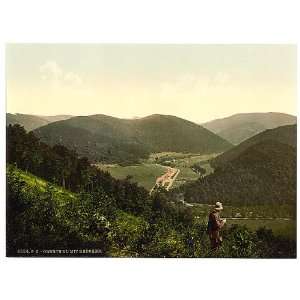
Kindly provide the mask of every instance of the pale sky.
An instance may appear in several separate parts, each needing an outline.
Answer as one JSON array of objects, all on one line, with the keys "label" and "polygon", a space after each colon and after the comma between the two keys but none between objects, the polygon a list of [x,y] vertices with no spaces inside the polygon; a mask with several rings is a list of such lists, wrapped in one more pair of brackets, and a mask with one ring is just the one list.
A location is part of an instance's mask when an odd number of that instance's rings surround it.
[{"label": "pale sky", "polygon": [[239,113],[254,112],[282,112],[296,115],[297,81],[297,50],[295,45],[206,45],[106,44],[9,44],[6,49],[7,112],[43,115],[69,114],[76,115],[104,114],[122,118],[143,117],[154,113],[175,115],[198,123]]}]

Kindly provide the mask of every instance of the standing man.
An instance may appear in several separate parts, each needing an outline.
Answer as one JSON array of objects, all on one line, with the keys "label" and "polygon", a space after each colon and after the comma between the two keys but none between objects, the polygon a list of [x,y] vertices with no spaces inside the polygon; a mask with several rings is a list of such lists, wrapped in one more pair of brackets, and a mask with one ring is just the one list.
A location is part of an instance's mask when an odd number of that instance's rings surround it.
[{"label": "standing man", "polygon": [[220,246],[222,242],[222,238],[220,235],[220,230],[224,225],[226,223],[226,219],[221,219],[220,217],[220,213],[223,209],[222,203],[218,202],[216,202],[216,203],[213,210],[212,211],[209,215],[208,228],[208,232],[211,243],[211,249],[213,250],[217,250]]}]

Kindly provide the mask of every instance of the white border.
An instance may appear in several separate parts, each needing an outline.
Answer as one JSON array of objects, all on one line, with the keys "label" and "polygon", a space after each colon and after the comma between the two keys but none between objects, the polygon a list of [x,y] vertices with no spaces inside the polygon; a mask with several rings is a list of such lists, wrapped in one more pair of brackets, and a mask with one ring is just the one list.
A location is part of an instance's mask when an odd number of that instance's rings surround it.
[{"label": "white border", "polygon": [[[1,139],[4,143],[5,132],[4,44],[10,42],[57,42],[70,43],[83,42],[188,43],[299,43],[299,9],[296,1],[235,1],[231,0],[223,1],[178,1],[174,0],[146,1],[141,0],[105,1],[64,1],[60,0],[44,1],[21,1],[12,0],[1,2],[0,7],[0,70],[1,119],[0,126]],[[103,299],[186,299],[212,297],[218,297],[226,299],[278,299],[293,298],[298,294],[299,260],[236,260],[184,259],[180,260],[134,259],[9,259],[4,257],[5,213],[5,195],[1,193],[0,232],[0,279],[2,299],[88,299],[97,296]],[[5,164],[3,143],[1,143],[1,192],[5,189],[4,168]]]}]

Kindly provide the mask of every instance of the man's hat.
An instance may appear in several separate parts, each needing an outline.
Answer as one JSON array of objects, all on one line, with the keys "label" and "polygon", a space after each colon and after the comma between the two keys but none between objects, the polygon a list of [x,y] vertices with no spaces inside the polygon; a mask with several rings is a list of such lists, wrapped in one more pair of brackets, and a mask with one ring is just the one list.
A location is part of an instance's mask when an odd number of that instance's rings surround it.
[{"label": "man's hat", "polygon": [[216,202],[215,206],[215,210],[223,210],[223,207],[221,202]]}]

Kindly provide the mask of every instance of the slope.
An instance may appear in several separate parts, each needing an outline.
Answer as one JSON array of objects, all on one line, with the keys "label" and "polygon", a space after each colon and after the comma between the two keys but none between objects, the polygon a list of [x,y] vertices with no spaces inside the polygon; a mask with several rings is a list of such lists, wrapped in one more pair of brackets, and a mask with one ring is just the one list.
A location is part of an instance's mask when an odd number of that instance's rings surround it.
[{"label": "slope", "polygon": [[84,155],[93,161],[112,162],[134,162],[141,158],[145,158],[152,152],[172,151],[179,152],[213,153],[222,152],[230,148],[231,144],[201,126],[185,120],[173,116],[159,115],[153,115],[139,119],[121,119],[103,115],[88,116],[76,117],[66,120],[46,125],[34,131],[42,140],[52,145],[57,143],[61,143],[68,147],[76,150],[80,155]]},{"label": "slope", "polygon": [[288,114],[271,112],[269,113],[252,113],[236,114],[226,118],[218,119],[202,124],[206,128],[217,134],[227,140],[234,144],[238,144],[247,139],[267,129],[271,129],[277,127],[296,123],[296,117]]},{"label": "slope", "polygon": [[237,156],[218,167],[214,173],[198,180],[198,181],[185,185],[182,189],[187,202],[213,203],[216,201],[223,201],[228,205],[245,205],[276,204],[296,204],[296,149],[290,145],[284,144],[274,140],[266,140],[249,147]]},{"label": "slope", "polygon": [[250,138],[219,156],[214,159],[211,163],[214,168],[218,167],[229,162],[237,157],[244,151],[248,148],[254,145],[267,140],[275,141],[292,146],[292,147],[296,147],[297,143],[297,125],[288,125],[282,126],[277,128],[266,130]]},{"label": "slope", "polygon": [[26,131],[30,131],[42,126],[46,125],[52,122],[63,120],[73,117],[71,116],[66,115],[48,116],[41,116],[25,114],[18,114],[20,113],[15,114],[7,113],[6,116],[6,127],[10,124],[14,125],[15,124],[19,124],[24,127]]}]

